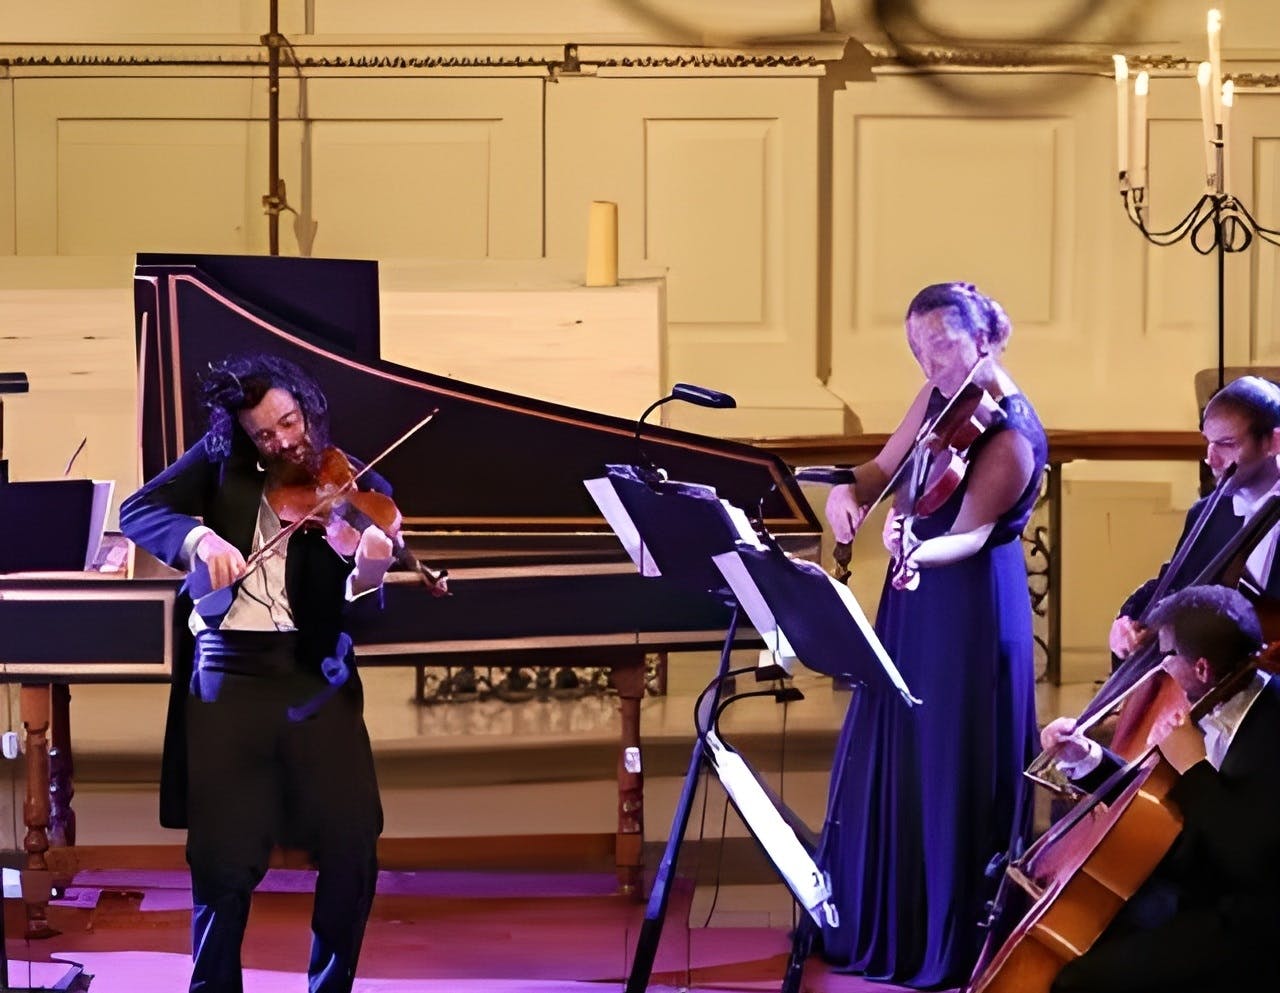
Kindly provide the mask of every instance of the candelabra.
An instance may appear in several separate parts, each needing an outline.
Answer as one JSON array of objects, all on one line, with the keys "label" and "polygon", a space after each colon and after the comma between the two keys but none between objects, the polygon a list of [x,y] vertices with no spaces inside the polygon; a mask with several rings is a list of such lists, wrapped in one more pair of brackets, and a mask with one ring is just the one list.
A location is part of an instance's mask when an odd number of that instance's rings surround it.
[{"label": "candelabra", "polygon": [[1153,230],[1148,220],[1146,99],[1150,80],[1146,71],[1136,75],[1132,103],[1134,128],[1129,128],[1128,66],[1123,56],[1114,56],[1117,90],[1118,152],[1120,191],[1127,216],[1148,242],[1163,247],[1187,240],[1199,255],[1216,255],[1217,299],[1217,388],[1224,386],[1225,354],[1225,255],[1247,251],[1256,237],[1280,247],[1280,230],[1261,224],[1229,189],[1229,122],[1235,96],[1233,80],[1222,81],[1220,62],[1221,13],[1212,9],[1208,15],[1209,61],[1200,63],[1197,73],[1205,144],[1206,190],[1179,222],[1164,230]]}]

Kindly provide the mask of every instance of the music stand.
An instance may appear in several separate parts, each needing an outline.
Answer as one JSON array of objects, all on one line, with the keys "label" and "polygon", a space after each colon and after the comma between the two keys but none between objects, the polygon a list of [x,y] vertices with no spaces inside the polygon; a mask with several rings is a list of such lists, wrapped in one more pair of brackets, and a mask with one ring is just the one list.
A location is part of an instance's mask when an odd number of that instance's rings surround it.
[{"label": "music stand", "polygon": [[[711,596],[730,607],[730,617],[716,675],[699,703],[713,713],[718,705],[721,687],[728,675],[732,648],[741,612],[723,576],[712,562],[715,555],[731,551],[744,532],[752,530],[744,513],[719,498],[712,486],[668,480],[653,469],[627,465],[608,465],[604,477],[584,481],[589,492],[642,575],[671,582],[694,595]],[[660,940],[681,843],[686,830],[706,749],[706,740],[700,733],[695,740],[668,840],[653,882],[625,993],[641,993],[646,990]]]},{"label": "music stand", "polygon": [[[94,539],[95,482],[83,479],[58,479],[46,481],[12,482],[0,486],[0,573],[35,571],[83,571],[91,564],[87,559],[97,548]],[[97,526],[97,539],[101,538],[101,522]]]},{"label": "music stand", "polygon": [[[816,670],[835,672],[859,682],[889,679],[910,703],[914,701],[849,591],[806,562],[798,577],[791,573],[798,566],[777,547],[760,542],[743,511],[720,499],[712,487],[666,480],[653,471],[631,466],[609,466],[605,477],[585,483],[643,576],[666,578],[692,591],[724,599],[732,611],[716,676],[700,696],[695,715],[697,734],[670,835],[654,881],[625,993],[642,993],[647,987],[660,938],[680,845],[685,832],[702,763],[708,761],[743,821],[764,850],[793,895],[815,923],[836,921],[828,884],[799,835],[808,831],[779,812],[779,805],[744,759],[722,741],[716,731],[722,685],[731,674],[729,660],[741,612],[746,611],[776,657],[811,656]],[[817,642],[828,637],[836,640],[821,648]],[[792,651],[792,636],[802,648]],[[826,587],[814,581],[812,569]]]},{"label": "music stand", "polygon": [[[784,659],[797,659],[812,670],[850,682],[871,686],[891,686],[909,707],[919,704],[881,643],[851,591],[814,563],[789,557],[778,548],[761,543],[743,541],[731,552],[719,554],[713,559],[768,648]],[[815,932],[804,920],[796,930],[781,993],[797,993]],[[813,874],[822,875],[807,850],[803,860],[795,857],[787,865],[774,861],[802,907],[806,904],[792,878],[804,879],[802,873],[811,865]],[[838,917],[824,903],[821,915],[806,905],[812,926],[839,925]],[[840,790],[837,778],[832,795]],[[823,879],[829,894],[831,883]]]}]

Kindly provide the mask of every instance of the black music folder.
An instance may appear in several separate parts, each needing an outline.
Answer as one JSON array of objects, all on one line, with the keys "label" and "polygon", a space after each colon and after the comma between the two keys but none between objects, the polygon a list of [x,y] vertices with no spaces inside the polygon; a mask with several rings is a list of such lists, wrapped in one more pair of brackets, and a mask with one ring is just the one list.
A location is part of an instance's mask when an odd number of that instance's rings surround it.
[{"label": "black music folder", "polygon": [[778,549],[748,540],[740,541],[734,551],[715,555],[714,562],[724,575],[750,621],[782,665],[794,657],[816,672],[870,685],[891,684],[908,706],[922,702],[914,697],[849,588],[837,582],[819,566],[808,561],[790,558]]},{"label": "black music folder", "polygon": [[729,587],[713,562],[713,555],[733,549],[742,532],[750,533],[751,525],[742,511],[720,498],[712,486],[666,479],[651,470],[632,465],[606,465],[606,476],[583,482],[642,576],[653,578],[662,577],[688,591],[724,598],[729,595]]},{"label": "black music folder", "polygon": [[45,481],[11,482],[0,485],[0,573],[47,571],[83,571],[91,566],[98,553],[106,514],[114,484],[82,479],[60,479]]}]

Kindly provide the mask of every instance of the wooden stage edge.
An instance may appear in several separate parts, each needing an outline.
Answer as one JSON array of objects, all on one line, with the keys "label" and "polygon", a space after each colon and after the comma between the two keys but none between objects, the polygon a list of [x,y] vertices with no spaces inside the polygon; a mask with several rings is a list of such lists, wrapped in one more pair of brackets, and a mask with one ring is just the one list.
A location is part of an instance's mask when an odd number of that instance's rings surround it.
[{"label": "wooden stage edge", "polygon": [[[613,872],[617,837],[611,833],[578,833],[519,836],[418,837],[382,837],[377,845],[380,869],[402,871],[436,869],[472,870],[577,871]],[[54,847],[45,851],[46,859],[56,881],[63,882],[80,870],[186,870],[184,845],[150,845],[97,845]],[[309,858],[303,850],[277,848],[271,856],[271,868],[309,869]]]}]

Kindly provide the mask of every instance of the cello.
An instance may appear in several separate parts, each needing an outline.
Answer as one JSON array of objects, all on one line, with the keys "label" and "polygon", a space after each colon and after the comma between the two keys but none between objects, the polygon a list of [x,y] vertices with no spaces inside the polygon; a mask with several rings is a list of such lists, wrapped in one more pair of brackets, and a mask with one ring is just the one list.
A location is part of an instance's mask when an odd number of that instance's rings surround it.
[{"label": "cello", "polygon": [[[1006,874],[1032,897],[1034,904],[989,962],[980,962],[964,993],[1047,993],[1062,967],[1088,950],[1171,849],[1182,830],[1182,817],[1170,794],[1180,775],[1151,743],[1137,760],[1117,770],[1085,801],[1046,832]],[[1230,675],[1222,679],[1190,708],[1187,720],[1196,721],[1243,688],[1257,669],[1274,674],[1280,670],[1280,642],[1271,642]]]}]

